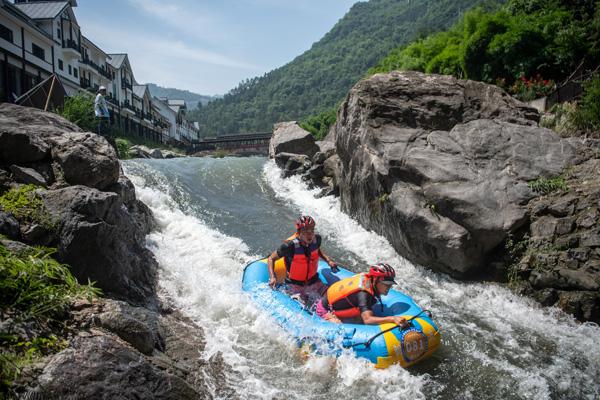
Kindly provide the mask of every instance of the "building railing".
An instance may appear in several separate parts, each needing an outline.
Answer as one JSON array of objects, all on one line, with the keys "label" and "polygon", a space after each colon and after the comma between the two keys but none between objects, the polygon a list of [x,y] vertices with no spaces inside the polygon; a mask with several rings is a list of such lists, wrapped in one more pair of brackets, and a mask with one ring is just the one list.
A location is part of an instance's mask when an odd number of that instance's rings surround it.
[{"label": "building railing", "polygon": [[132,90],[132,83],[131,83],[126,79],[122,79],[121,81],[121,85],[122,89],[126,89],[127,88],[131,90]]},{"label": "building railing", "polygon": [[109,70],[104,66],[106,65],[99,65],[93,61],[88,57],[85,57],[81,59],[82,64],[83,63],[92,66],[99,74],[105,77],[110,80],[113,80],[113,77]]},{"label": "building railing", "polygon": [[71,39],[63,39],[62,43],[62,47],[64,48],[73,49],[77,51],[79,53],[81,53],[81,48],[79,44],[75,41]]}]

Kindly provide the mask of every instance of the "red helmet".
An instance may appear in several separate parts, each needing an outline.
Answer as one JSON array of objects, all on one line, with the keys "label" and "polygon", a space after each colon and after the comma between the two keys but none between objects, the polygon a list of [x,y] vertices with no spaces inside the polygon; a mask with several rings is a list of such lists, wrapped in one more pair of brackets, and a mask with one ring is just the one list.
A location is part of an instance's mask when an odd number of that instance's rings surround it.
[{"label": "red helmet", "polygon": [[315,226],[315,222],[313,218],[309,216],[300,216],[296,221],[295,223],[297,230],[300,230],[307,227],[313,227]]},{"label": "red helmet", "polygon": [[380,263],[375,265],[370,266],[369,273],[368,271],[367,275],[374,278],[380,279],[384,282],[392,284],[396,284],[395,280],[395,270],[388,264],[384,263]]}]

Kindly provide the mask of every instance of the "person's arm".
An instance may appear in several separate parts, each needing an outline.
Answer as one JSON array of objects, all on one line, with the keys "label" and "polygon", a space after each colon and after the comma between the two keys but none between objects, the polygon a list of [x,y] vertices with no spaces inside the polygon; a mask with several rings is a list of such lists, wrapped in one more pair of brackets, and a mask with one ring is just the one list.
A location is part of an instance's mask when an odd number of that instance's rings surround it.
[{"label": "person's arm", "polygon": [[404,317],[397,316],[393,316],[379,317],[375,316],[372,310],[368,310],[361,313],[361,317],[364,323],[365,324],[370,325],[388,323],[393,323],[402,327],[403,328],[407,328],[409,324]]},{"label": "person's arm", "polygon": [[336,263],[328,256],[325,254],[321,248],[320,247],[318,251],[320,256],[320,257],[324,259],[334,272],[338,272],[339,270]]},{"label": "person's arm", "polygon": [[408,327],[408,323],[405,318],[397,316],[391,316],[381,317],[375,316],[372,310],[372,306],[375,300],[374,300],[373,296],[365,291],[361,291],[357,293],[357,306],[361,312],[361,317],[364,324],[371,325],[386,323],[393,323],[400,326],[404,328]]},{"label": "person's arm", "polygon": [[273,288],[274,288],[277,282],[276,277],[276,275],[274,271],[274,262],[280,258],[281,258],[276,250],[268,257],[267,261],[269,276],[269,285]]}]

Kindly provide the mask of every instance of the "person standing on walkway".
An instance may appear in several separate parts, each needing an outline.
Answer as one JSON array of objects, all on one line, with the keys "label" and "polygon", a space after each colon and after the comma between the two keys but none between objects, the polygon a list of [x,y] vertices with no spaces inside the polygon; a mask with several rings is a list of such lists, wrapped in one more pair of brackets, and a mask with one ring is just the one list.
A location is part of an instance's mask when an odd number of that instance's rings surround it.
[{"label": "person standing on walkway", "polygon": [[105,97],[106,93],[106,89],[104,86],[100,86],[97,94],[94,101],[94,108],[95,116],[98,122],[98,129],[97,133],[100,135],[107,136],[110,116]]}]

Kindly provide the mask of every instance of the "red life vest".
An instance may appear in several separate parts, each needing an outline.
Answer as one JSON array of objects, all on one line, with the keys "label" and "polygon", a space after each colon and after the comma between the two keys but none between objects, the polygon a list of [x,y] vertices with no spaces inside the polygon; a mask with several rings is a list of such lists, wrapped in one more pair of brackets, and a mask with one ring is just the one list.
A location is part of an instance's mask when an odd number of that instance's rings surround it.
[{"label": "red life vest", "polygon": [[349,296],[360,291],[365,291],[374,296],[374,291],[372,285],[372,280],[365,274],[358,274],[334,283],[329,287],[326,294],[328,302],[333,313],[339,318],[353,318],[361,315],[360,309],[357,306],[340,310],[335,310],[335,304],[340,301],[345,299],[348,304],[353,304],[348,300]]},{"label": "red life vest", "polygon": [[305,284],[317,275],[317,270],[319,255],[316,236],[308,247],[304,247],[300,244],[300,240],[296,238],[291,241],[294,245],[294,255],[291,261],[291,264],[288,268],[288,278],[292,283]]}]

